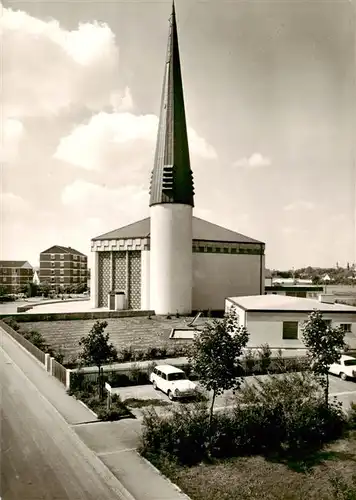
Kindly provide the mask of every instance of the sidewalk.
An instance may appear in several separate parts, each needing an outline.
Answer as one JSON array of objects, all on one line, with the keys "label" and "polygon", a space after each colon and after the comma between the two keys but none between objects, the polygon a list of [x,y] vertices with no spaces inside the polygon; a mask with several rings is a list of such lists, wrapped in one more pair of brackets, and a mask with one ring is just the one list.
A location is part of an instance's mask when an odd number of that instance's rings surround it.
[{"label": "sidewalk", "polygon": [[150,464],[137,453],[136,449],[140,442],[141,422],[134,419],[127,419],[115,422],[99,422],[92,412],[76,400],[66,394],[64,386],[58,381],[47,373],[39,362],[20,346],[0,327],[1,347],[13,361],[25,374],[41,393],[57,410],[64,418],[88,448],[95,452],[100,459],[127,490],[135,500],[190,500],[187,496],[179,491],[177,487],[167,480]]}]

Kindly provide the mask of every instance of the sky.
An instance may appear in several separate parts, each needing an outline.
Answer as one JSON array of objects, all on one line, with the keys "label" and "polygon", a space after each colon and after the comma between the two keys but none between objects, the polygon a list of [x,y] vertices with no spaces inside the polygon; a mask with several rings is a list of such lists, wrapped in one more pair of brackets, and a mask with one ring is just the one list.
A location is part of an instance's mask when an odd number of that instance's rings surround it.
[{"label": "sky", "polygon": [[[291,0],[211,1],[176,0],[176,9],[191,161],[195,182],[195,215],[266,243],[266,267],[280,269],[307,266],[331,266],[356,261],[356,1]],[[39,253],[54,244],[74,247],[90,256],[90,239],[149,215],[148,188],[154,153],[171,7],[171,1],[31,1],[8,1],[2,3],[0,25],[2,43],[1,172],[1,219],[0,252],[2,259],[22,259],[38,266]]]}]

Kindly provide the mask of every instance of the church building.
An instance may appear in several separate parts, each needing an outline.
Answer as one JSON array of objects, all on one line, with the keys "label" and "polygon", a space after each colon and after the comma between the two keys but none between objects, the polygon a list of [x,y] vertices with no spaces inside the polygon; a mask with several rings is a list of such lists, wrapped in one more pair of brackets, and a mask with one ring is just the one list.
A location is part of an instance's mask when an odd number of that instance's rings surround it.
[{"label": "church building", "polygon": [[259,241],[193,216],[194,198],[193,174],[191,170],[175,11],[173,3],[166,60],[156,149],[150,185],[149,217],[91,239],[91,249],[94,254],[91,287],[92,304],[94,308],[109,307],[109,293],[116,291],[123,299],[120,308],[139,310],[154,310],[156,314],[188,314],[200,310],[224,310],[226,297],[264,294],[265,244]]}]

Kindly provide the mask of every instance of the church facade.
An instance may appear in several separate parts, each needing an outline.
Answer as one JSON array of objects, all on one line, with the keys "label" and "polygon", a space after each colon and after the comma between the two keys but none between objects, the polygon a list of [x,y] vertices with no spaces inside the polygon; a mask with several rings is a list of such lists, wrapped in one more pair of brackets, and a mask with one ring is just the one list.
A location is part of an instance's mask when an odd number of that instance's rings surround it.
[{"label": "church facade", "polygon": [[224,310],[226,297],[233,296],[257,295],[264,294],[265,244],[259,241],[193,216],[194,198],[193,176],[190,162],[175,12],[173,4],[166,60],[156,151],[150,186],[150,217],[91,239],[91,249],[94,254],[94,262],[92,271],[91,294],[94,308],[109,306],[109,292],[116,290],[123,295],[126,309],[154,310],[158,314],[187,314],[199,310]]}]

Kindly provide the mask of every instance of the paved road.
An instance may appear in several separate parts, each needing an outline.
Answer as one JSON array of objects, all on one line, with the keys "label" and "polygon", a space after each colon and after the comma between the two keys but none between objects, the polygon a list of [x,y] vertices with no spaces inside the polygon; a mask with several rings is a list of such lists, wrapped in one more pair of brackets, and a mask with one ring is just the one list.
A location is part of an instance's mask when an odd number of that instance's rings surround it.
[{"label": "paved road", "polygon": [[[352,402],[356,402],[356,382],[351,380],[343,381],[339,378],[332,375],[330,377],[330,396],[332,397],[336,396],[339,401],[342,402],[344,408],[347,410]],[[157,399],[169,402],[168,396],[160,391],[155,391],[151,385],[143,385],[141,386],[134,386],[118,388],[114,388],[114,392],[120,395],[123,400],[130,398],[145,399]],[[216,398],[215,407],[216,410],[222,409],[233,404],[234,402],[232,391],[226,391],[223,395]],[[246,377],[246,383],[253,383],[254,379],[253,377]],[[160,413],[165,413],[165,406],[160,411]],[[265,376],[261,376],[262,380]]]},{"label": "paved road", "polygon": [[0,497],[5,500],[124,500],[115,487],[110,474],[100,461],[81,441],[48,401],[44,399],[23,373],[0,348],[0,361],[1,371],[0,375],[1,405],[1,488]]}]

